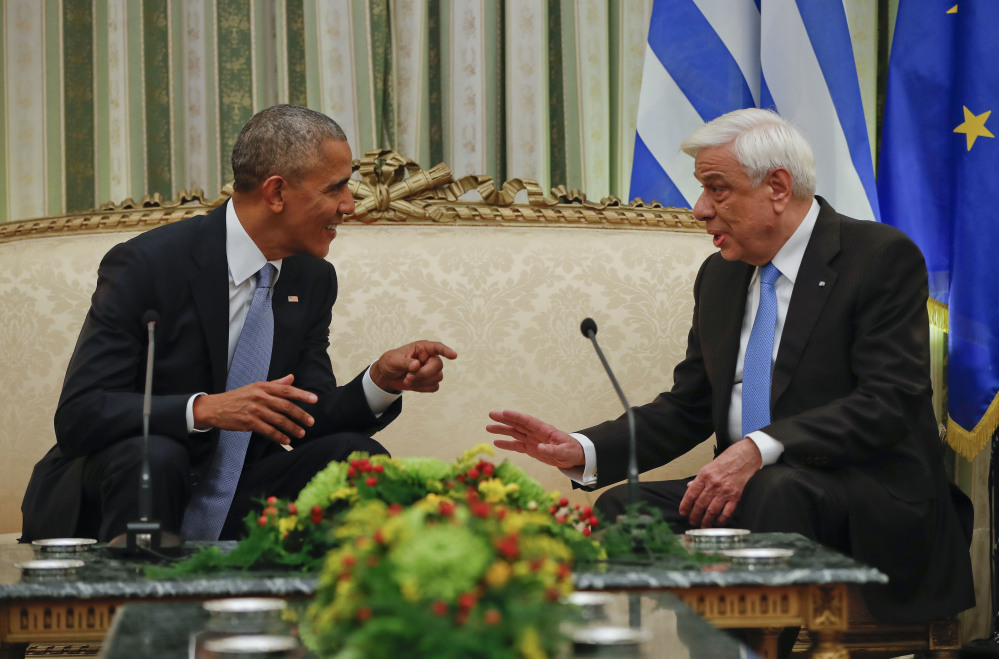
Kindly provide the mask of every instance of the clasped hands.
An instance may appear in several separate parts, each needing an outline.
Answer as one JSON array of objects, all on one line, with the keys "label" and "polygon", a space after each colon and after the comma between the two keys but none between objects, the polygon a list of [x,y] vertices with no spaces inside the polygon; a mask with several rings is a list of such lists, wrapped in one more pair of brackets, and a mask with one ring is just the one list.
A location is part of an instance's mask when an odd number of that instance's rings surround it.
[{"label": "clasped hands", "polygon": [[[202,429],[213,427],[229,430],[246,430],[257,433],[283,445],[290,444],[292,438],[304,437],[306,427],[311,427],[315,422],[314,418],[300,407],[299,403],[313,404],[319,401],[316,394],[293,386],[295,376],[290,374],[274,380],[258,382],[223,393],[199,396],[194,402],[195,428]],[[457,352],[442,343],[430,341],[417,341],[384,353],[369,369],[371,380],[381,389],[391,392],[411,391],[420,392],[436,392],[443,378],[443,358],[457,359]]]},{"label": "clasped hands", "polygon": [[[752,440],[745,438],[729,447],[701,469],[695,478],[688,483],[687,490],[679,506],[679,511],[693,526],[705,528],[724,525],[731,519],[747,482],[763,466],[760,451]],[[488,414],[495,424],[487,425],[486,430],[493,434],[508,436],[512,439],[498,439],[493,442],[497,448],[525,454],[551,466],[563,469],[579,467],[585,464],[584,452],[579,442],[570,435],[532,416],[514,411],[495,411]]]}]

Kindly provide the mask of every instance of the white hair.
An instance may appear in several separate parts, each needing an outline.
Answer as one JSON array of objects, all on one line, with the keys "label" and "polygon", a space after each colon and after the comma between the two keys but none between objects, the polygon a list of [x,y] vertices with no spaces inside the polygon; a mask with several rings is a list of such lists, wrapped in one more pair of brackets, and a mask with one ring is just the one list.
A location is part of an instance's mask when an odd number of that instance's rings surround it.
[{"label": "white hair", "polygon": [[771,110],[748,108],[727,113],[709,122],[697,130],[681,144],[683,152],[695,158],[702,149],[732,144],[736,157],[748,176],[753,187],[758,187],[766,176],[776,168],[784,168],[790,172],[792,184],[792,197],[801,200],[809,200],[814,196],[816,180],[813,152],[808,142],[795,126]]}]

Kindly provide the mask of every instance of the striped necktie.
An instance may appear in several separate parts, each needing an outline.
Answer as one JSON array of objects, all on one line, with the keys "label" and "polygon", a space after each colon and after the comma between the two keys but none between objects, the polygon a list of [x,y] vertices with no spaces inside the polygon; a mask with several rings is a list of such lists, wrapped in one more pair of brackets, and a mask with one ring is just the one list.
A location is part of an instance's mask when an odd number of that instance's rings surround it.
[{"label": "striped necktie", "polygon": [[[216,450],[206,474],[197,487],[186,509],[181,530],[183,540],[217,540],[227,517],[240,476],[251,433],[247,431],[221,430]],[[267,263],[257,274],[256,289],[234,352],[226,383],[226,392],[254,383],[267,380],[274,334],[274,321],[272,309],[270,284],[276,271],[275,265]]]},{"label": "striped necktie", "polygon": [[742,383],[742,429],[743,437],[769,424],[770,420],[770,407],[772,362],[777,316],[777,300],[774,284],[781,274],[771,261],[760,269],[760,297],[759,304],[745,352]]}]

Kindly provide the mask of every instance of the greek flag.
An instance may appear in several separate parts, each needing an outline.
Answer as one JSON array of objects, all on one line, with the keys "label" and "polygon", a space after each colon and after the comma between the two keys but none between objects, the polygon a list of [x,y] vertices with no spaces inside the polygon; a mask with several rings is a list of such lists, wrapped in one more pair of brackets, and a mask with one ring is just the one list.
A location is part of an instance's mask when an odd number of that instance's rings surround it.
[{"label": "greek flag", "polygon": [[842,2],[799,0],[654,0],[639,105],[630,197],[680,207],[693,207],[701,188],[692,175],[692,160],[678,149],[682,141],[704,123],[730,111],[747,107],[772,108],[801,129],[815,150],[818,190],[839,212],[861,219],[879,219],[872,155],[845,11]]}]

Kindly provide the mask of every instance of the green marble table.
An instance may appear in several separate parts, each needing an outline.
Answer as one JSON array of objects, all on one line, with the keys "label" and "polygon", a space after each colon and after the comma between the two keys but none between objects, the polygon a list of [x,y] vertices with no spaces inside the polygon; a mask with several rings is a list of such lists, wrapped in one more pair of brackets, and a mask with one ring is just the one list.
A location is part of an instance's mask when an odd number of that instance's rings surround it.
[{"label": "green marble table", "polygon": [[[578,566],[575,576],[576,589],[610,591],[670,591],[715,626],[775,629],[786,626],[802,626],[815,633],[820,642],[836,648],[837,634],[846,626],[846,589],[849,584],[886,583],[884,574],[794,534],[752,534],[747,541],[748,546],[788,547],[795,552],[785,567],[762,570],[738,569],[727,562],[694,569],[671,560]],[[255,595],[299,599],[310,598],[317,585],[316,575],[285,572],[230,573],[173,580],[155,580],[144,576],[142,561],[117,559],[102,546],[81,556],[87,564],[72,578],[40,581],[23,578],[15,564],[35,557],[30,545],[1,545],[0,550],[0,657],[13,656],[29,642],[97,641],[105,637],[114,613],[122,604],[146,601],[201,601],[212,598]],[[769,639],[761,646],[764,656],[772,656]],[[224,549],[234,543],[222,543]]]},{"label": "green marble table", "polygon": [[[199,603],[137,603],[124,605],[116,612],[102,651],[103,659],[133,659],[137,657],[156,657],[160,659],[187,659],[192,651],[195,635],[205,629],[209,617]],[[649,633],[650,637],[641,647],[641,653],[633,656],[643,658],[684,656],[723,659],[753,658],[757,656],[728,635],[713,627],[697,615],[678,598],[667,593],[649,593],[638,596],[641,618],[638,626]],[[636,603],[619,593],[607,607],[607,620],[592,623],[628,626],[628,617]],[[581,650],[571,656],[593,656]]]}]

